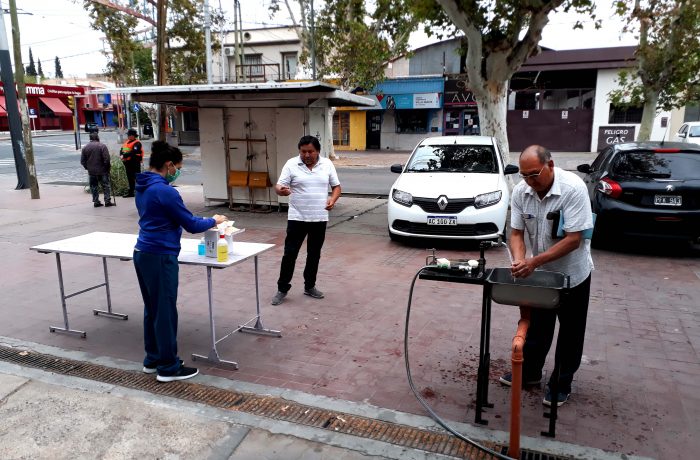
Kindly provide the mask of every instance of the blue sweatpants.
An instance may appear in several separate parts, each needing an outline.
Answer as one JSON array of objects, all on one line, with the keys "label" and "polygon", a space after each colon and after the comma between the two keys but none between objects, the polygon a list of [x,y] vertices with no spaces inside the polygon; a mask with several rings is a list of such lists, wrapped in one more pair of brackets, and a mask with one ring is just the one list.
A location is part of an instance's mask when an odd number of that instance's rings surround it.
[{"label": "blue sweatpants", "polygon": [[144,361],[144,366],[150,367],[157,366],[157,370],[160,375],[171,375],[178,371],[181,365],[177,352],[177,338],[178,314],[176,305],[177,299],[179,268],[177,256],[156,254],[135,250],[133,260],[144,303],[144,342],[146,355]]}]

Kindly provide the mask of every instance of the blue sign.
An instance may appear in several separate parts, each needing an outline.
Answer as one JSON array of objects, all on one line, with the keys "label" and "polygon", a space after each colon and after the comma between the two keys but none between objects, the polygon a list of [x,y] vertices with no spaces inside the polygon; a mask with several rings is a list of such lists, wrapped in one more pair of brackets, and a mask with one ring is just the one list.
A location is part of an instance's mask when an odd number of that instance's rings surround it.
[{"label": "blue sign", "polygon": [[133,106],[133,111],[136,112],[140,111],[140,105],[138,103],[134,103]]},{"label": "blue sign", "polygon": [[33,108],[29,108],[28,111],[29,111],[29,115],[36,115],[36,109]]}]

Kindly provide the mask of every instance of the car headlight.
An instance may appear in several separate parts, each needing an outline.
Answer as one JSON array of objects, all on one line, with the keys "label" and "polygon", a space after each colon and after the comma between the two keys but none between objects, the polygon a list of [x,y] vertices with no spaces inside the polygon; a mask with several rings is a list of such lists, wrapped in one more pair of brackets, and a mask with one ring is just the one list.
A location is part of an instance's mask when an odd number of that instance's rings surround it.
[{"label": "car headlight", "polygon": [[410,207],[412,206],[412,196],[410,193],[399,190],[395,188],[392,195],[393,200],[398,203],[405,206]]},{"label": "car headlight", "polygon": [[501,200],[502,194],[501,190],[488,193],[482,194],[476,196],[475,199],[474,205],[476,209],[487,207],[493,205],[497,203]]}]

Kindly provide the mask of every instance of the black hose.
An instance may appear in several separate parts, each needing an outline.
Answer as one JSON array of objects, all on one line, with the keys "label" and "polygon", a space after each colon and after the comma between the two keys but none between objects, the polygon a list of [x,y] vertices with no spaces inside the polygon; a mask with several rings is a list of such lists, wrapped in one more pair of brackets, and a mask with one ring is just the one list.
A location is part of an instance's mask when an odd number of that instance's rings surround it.
[{"label": "black hose", "polygon": [[409,385],[412,391],[419,402],[430,415],[440,426],[459,439],[473,446],[482,451],[499,459],[506,460],[516,460],[511,457],[504,455],[486,447],[463,435],[452,428],[442,419],[438,416],[428,404],[420,395],[414,385],[410,369],[408,347],[410,313],[413,293],[416,280],[422,271],[427,268],[434,268],[437,266],[431,265],[426,265],[419,270],[413,278],[410,289],[406,315],[404,338],[404,354],[406,371]]}]

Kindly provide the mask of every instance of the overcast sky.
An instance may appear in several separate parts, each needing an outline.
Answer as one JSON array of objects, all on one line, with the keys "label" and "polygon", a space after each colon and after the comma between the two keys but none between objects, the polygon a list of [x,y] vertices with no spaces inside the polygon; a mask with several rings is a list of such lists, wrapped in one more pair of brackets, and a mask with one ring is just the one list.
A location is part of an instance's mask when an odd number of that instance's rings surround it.
[{"label": "overcast sky", "polygon": [[[20,12],[19,19],[23,60],[28,63],[30,46],[35,62],[41,61],[43,70],[47,78],[53,77],[55,68],[54,64],[55,56],[59,57],[65,78],[83,77],[88,73],[101,73],[106,67],[107,59],[103,53],[102,35],[91,29],[88,15],[82,6],[82,0],[75,2],[68,0],[17,0],[17,7]],[[555,49],[567,49],[635,45],[633,36],[620,36],[622,23],[614,17],[610,6],[600,6],[598,15],[603,21],[603,29],[595,31],[591,20],[584,19],[585,27],[583,31],[572,31],[576,16],[569,14],[555,14],[550,16],[550,24],[545,28],[541,45]],[[268,0],[241,0],[244,28],[258,28],[267,24],[274,25],[291,24],[286,9],[282,8],[277,17],[270,19],[267,13]],[[421,33],[414,33],[410,42],[414,48],[437,41],[426,37]],[[220,3],[226,9],[231,10],[232,0],[210,0],[211,7],[218,7]],[[8,41],[12,45],[10,14],[4,14]],[[8,9],[8,0],[0,0],[3,8]],[[600,5],[612,4],[611,0],[601,0]],[[232,23],[233,14],[226,18]]]}]

